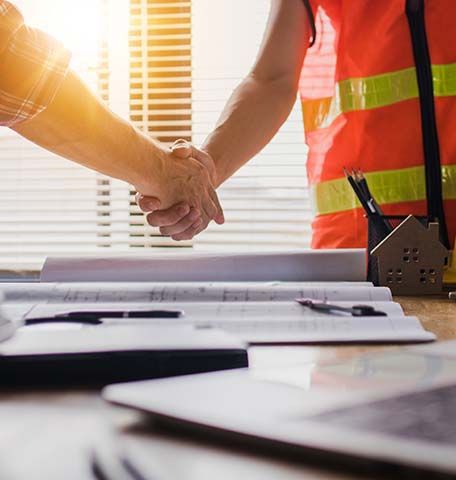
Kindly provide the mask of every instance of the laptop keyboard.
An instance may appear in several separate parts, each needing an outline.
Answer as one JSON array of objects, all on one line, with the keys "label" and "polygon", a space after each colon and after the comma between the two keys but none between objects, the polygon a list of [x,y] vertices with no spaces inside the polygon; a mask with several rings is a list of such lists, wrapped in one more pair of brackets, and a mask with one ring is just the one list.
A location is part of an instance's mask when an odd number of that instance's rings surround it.
[{"label": "laptop keyboard", "polygon": [[392,435],[399,437],[450,445],[456,445],[456,384],[421,392],[417,392],[392,398],[375,401],[367,404],[335,410],[311,417],[311,419],[328,424],[352,429]]}]

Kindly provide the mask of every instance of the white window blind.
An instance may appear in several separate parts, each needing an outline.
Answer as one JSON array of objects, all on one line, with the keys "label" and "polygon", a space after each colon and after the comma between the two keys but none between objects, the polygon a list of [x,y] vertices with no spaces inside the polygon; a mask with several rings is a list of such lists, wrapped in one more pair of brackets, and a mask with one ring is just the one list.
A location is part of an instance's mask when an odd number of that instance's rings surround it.
[{"label": "white window blind", "polygon": [[[192,2],[188,0],[130,0],[129,59],[129,110],[131,120],[140,130],[169,145],[179,137],[190,141],[192,137],[192,70],[191,33],[192,25],[191,12]],[[135,191],[131,191],[130,223],[133,246],[138,247],[170,246],[177,247],[191,246],[193,242],[175,242],[168,238],[161,237],[158,230],[147,225],[145,217],[134,202]]]},{"label": "white window blind", "polygon": [[[139,128],[165,142],[181,137],[200,143],[212,129],[227,98],[249,69],[255,57],[268,16],[269,0],[84,0],[77,2],[69,0],[15,0],[30,24],[44,29],[62,40],[73,52],[73,66],[117,113],[132,120]],[[39,269],[46,256],[55,254],[76,255],[122,252],[142,252],[145,248],[168,247],[177,245],[145,224],[143,216],[135,205],[130,187],[122,182],[104,177],[51,154],[4,128],[0,132],[0,269]],[[177,244],[198,249],[238,249],[287,248],[308,245],[310,213],[306,186],[305,159],[301,114],[297,104],[288,121],[270,145],[221,188],[220,193],[227,220],[225,226],[212,226],[193,241]]]}]

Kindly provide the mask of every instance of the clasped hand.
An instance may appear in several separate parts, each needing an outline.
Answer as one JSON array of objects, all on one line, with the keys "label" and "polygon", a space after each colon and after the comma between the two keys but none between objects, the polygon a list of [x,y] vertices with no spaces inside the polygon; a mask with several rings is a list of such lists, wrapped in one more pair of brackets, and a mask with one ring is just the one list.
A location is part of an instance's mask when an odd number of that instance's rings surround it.
[{"label": "clasped hand", "polygon": [[152,226],[159,227],[161,234],[169,236],[175,240],[189,240],[205,229],[212,220],[219,224],[224,224],[223,211],[214,188],[216,175],[214,162],[209,155],[183,140],[178,140],[173,145],[170,150],[164,153],[165,157],[162,170],[157,177],[161,178],[158,194],[139,188],[136,200],[140,208],[146,215],[147,222]]}]

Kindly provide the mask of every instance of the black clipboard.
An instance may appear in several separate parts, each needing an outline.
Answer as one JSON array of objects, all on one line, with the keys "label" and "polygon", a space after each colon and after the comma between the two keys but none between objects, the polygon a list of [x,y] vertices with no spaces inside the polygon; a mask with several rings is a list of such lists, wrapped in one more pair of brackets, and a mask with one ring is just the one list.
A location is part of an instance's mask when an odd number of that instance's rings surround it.
[{"label": "black clipboard", "polygon": [[16,386],[71,385],[78,386],[95,385],[102,386],[112,383],[165,377],[246,367],[248,363],[247,351],[242,342],[219,330],[211,329],[196,329],[192,326],[110,325],[93,327],[83,327],[76,330],[34,330],[27,328],[19,329],[14,337],[0,345],[0,385],[5,386]]}]

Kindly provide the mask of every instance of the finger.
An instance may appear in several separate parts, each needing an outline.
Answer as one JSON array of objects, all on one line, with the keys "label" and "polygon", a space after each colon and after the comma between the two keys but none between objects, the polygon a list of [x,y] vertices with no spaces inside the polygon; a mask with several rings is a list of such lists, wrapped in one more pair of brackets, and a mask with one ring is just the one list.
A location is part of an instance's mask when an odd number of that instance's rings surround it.
[{"label": "finger", "polygon": [[225,223],[225,220],[223,210],[216,193],[213,189],[210,193],[211,200],[212,200],[216,208],[217,212],[215,217],[214,218],[215,222],[220,225]]},{"label": "finger", "polygon": [[185,231],[178,234],[176,234],[171,237],[172,239],[177,241],[188,240],[192,239],[201,228],[203,221],[200,219],[197,221],[186,230]]},{"label": "finger", "polygon": [[146,218],[149,225],[156,227],[163,227],[176,224],[178,222],[190,212],[190,208],[187,204],[183,203],[179,203],[165,210],[158,210],[148,214]]},{"label": "finger", "polygon": [[173,225],[162,227],[160,229],[160,233],[166,236],[170,236],[181,233],[185,231],[190,228],[193,224],[201,219],[200,212],[196,209],[192,208],[189,214]]},{"label": "finger", "polygon": [[193,145],[191,144],[190,143],[191,153],[191,157],[197,160],[201,163],[207,167],[211,167],[212,168],[213,163],[211,158],[205,151],[201,150]]},{"label": "finger", "polygon": [[151,212],[160,209],[161,203],[159,199],[158,198],[141,195],[140,193],[137,193],[135,197],[136,202],[141,210],[144,212]]},{"label": "finger", "polygon": [[215,165],[213,160],[211,156],[206,152],[195,147],[196,146],[191,145],[191,157],[198,161],[205,166],[208,172],[212,182],[215,184],[216,180],[216,176]]},{"label": "finger", "polygon": [[191,144],[185,140],[181,139],[177,140],[176,140],[170,148],[174,155],[180,158],[185,159],[190,157],[193,149]]},{"label": "finger", "polygon": [[206,230],[209,224],[209,222],[203,222],[193,233],[193,237],[197,236],[205,230]]},{"label": "finger", "polygon": [[[193,235],[195,236],[197,235],[206,229],[209,225],[212,219],[213,218],[208,218],[209,215],[207,213],[202,216],[202,222],[199,228],[195,231]],[[215,204],[212,204],[213,211],[216,211],[216,208]]]},{"label": "finger", "polygon": [[208,197],[205,202],[203,202],[201,206],[202,210],[202,219],[208,223],[206,224],[210,223],[210,221],[214,219],[217,214],[217,208],[210,197]]},{"label": "finger", "polygon": [[[209,221],[201,219],[201,221],[197,223],[196,223],[189,229],[181,234],[178,235],[180,240],[187,240],[195,237],[205,230],[208,227]],[[172,238],[174,239],[174,235]]]}]

